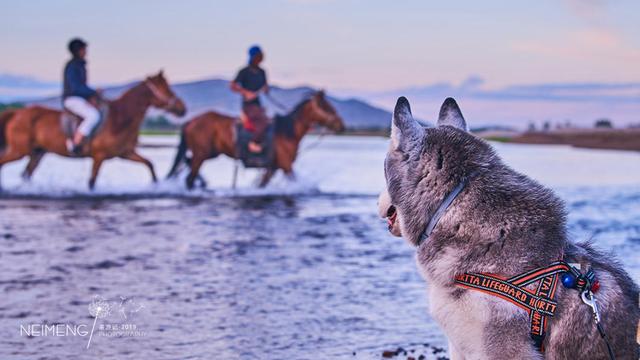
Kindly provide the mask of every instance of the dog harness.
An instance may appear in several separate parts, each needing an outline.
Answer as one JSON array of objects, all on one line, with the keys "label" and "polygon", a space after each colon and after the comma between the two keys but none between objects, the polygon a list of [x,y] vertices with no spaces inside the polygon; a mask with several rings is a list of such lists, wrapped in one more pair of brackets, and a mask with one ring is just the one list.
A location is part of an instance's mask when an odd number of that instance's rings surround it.
[{"label": "dog harness", "polygon": [[[598,332],[605,342],[610,359],[614,360],[615,356],[600,321],[600,315],[594,294],[599,290],[600,285],[592,269],[582,273],[573,265],[560,260],[545,267],[536,268],[511,278],[505,278],[495,274],[479,273],[464,273],[455,276],[455,284],[461,287],[478,291],[504,299],[525,310],[529,316],[530,330],[530,335],[535,345],[540,351],[544,352],[543,346],[549,319],[555,315],[557,304],[554,299],[559,277],[564,287],[578,290],[582,301],[591,308]],[[418,241],[418,246],[428,239],[441,218],[456,198],[478,173],[474,172],[462,180],[444,199],[428,223]],[[536,289],[528,289],[527,286],[538,282]]]},{"label": "dog harness", "polygon": [[[605,342],[610,359],[615,359],[614,353],[600,321],[600,315],[594,293],[598,292],[600,284],[591,268],[583,274],[573,264],[569,264],[563,261],[556,261],[548,266],[534,269],[519,275],[507,279],[493,274],[479,273],[466,273],[455,276],[455,284],[464,288],[480,291],[504,299],[525,310],[529,316],[530,330],[530,335],[535,345],[540,351],[544,352],[543,344],[549,319],[554,316],[557,308],[557,304],[554,299],[559,277],[564,287],[578,290],[582,301],[587,305],[591,307],[597,330]],[[525,288],[529,285],[539,281],[536,290]]]},{"label": "dog harness", "polygon": [[[562,261],[557,261],[546,267],[537,268],[514,277],[506,279],[495,275],[480,273],[466,273],[455,276],[455,281],[458,286],[483,292],[504,299],[525,310],[529,314],[530,330],[530,335],[537,348],[543,351],[543,343],[548,323],[548,317],[553,317],[557,308],[557,304],[554,300],[559,274],[570,271],[571,267]],[[525,287],[538,281],[537,289],[531,290]]]}]

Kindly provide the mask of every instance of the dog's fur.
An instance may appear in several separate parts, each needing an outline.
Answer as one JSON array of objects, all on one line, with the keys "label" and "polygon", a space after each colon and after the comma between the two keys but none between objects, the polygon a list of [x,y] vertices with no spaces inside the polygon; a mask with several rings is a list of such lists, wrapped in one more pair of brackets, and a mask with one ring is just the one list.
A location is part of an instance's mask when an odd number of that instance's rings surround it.
[{"label": "dog's fur", "polygon": [[597,333],[590,307],[580,301],[579,292],[559,285],[556,292],[557,312],[550,320],[543,353],[535,348],[529,334],[529,320],[525,311],[502,299],[476,291],[463,289],[454,285],[454,275],[466,272],[482,272],[513,276],[560,259],[593,268],[602,286],[596,295],[604,327],[609,337],[617,359],[638,359],[638,347],[635,340],[640,313],[638,306],[638,288],[613,257],[594,250],[589,243],[574,243],[567,238],[564,204],[552,191],[505,165],[487,142],[468,133],[466,123],[454,99],[448,98],[442,106],[437,126],[433,128],[424,128],[412,118],[408,101],[401,97],[396,105],[391,126],[391,143],[385,162],[387,189],[380,197],[380,214],[385,218],[395,206],[397,221],[390,220],[390,231],[416,246],[429,220],[447,195],[468,175],[477,173],[447,210],[428,239],[417,247],[417,263],[428,284],[431,315],[442,327],[450,342],[452,359],[608,359],[604,342]]}]

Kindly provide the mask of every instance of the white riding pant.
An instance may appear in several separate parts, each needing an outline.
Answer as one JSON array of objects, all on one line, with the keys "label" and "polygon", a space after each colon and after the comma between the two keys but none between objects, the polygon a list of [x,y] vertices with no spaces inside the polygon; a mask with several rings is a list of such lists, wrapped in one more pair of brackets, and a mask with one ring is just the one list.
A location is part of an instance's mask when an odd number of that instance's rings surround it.
[{"label": "white riding pant", "polygon": [[75,96],[65,98],[64,103],[64,107],[83,118],[83,120],[78,127],[77,131],[84,136],[89,136],[100,120],[100,114],[98,110],[86,100],[83,98]]}]

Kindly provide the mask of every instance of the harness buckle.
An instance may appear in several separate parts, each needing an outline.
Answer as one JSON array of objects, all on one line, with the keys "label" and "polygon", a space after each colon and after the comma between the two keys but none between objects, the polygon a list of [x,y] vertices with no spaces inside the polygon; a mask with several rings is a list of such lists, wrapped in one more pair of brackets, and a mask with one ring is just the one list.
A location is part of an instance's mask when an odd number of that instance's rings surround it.
[{"label": "harness buckle", "polygon": [[593,293],[589,290],[586,290],[581,292],[581,298],[582,302],[589,306],[592,310],[593,316],[596,323],[597,324],[599,324],[601,319],[600,320],[600,315],[596,299]]}]

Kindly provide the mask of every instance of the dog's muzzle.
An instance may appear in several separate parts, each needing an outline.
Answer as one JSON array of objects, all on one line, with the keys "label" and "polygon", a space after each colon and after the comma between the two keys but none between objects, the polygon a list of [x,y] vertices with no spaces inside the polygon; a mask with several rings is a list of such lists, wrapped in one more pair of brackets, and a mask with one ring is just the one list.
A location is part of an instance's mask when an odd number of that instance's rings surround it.
[{"label": "dog's muzzle", "polygon": [[390,196],[385,189],[380,195],[378,199],[378,209],[380,217],[387,220],[388,224],[388,228],[391,234],[399,237],[403,235],[401,235],[401,230],[399,225],[397,209],[391,202]]}]

